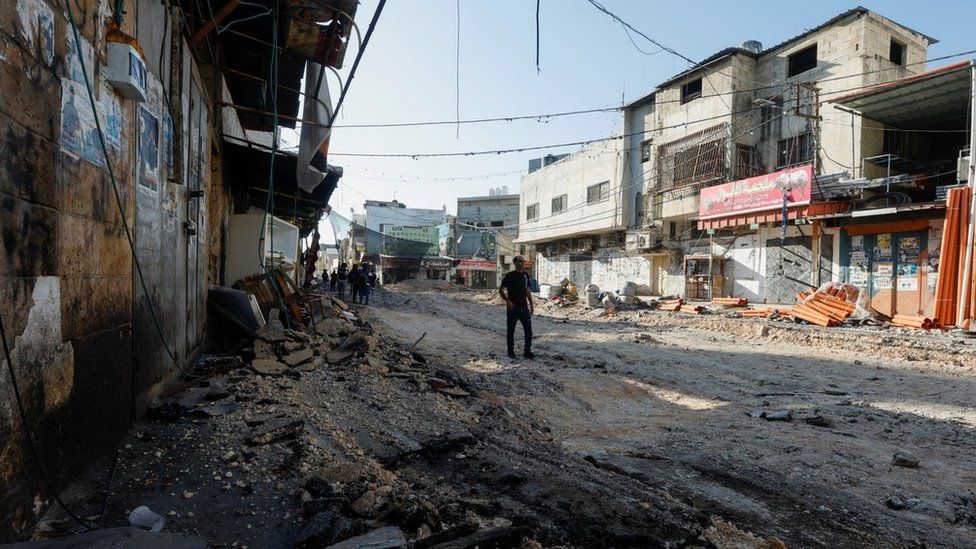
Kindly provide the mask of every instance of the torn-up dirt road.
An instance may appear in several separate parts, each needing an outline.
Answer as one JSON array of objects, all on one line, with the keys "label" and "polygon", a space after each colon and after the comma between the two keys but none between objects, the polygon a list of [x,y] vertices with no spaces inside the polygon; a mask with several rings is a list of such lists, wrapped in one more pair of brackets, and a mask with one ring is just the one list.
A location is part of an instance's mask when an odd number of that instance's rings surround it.
[{"label": "torn-up dirt road", "polygon": [[677,313],[629,312],[610,320],[579,314],[577,309],[540,308],[534,322],[538,360],[512,362],[504,357],[504,306],[492,292],[379,293],[377,319],[406,342],[428,333],[420,346],[428,356],[452,368],[463,381],[487,394],[516,421],[552,436],[552,445],[614,475],[616,484],[642,489],[659,488],[700,513],[720,515],[761,537],[776,537],[791,546],[908,546],[969,547],[976,538],[976,343],[947,336],[889,331],[823,329]]},{"label": "torn-up dirt road", "polygon": [[[243,351],[206,360],[206,375],[154,406],[153,415],[130,432],[122,446],[102,527],[125,526],[128,513],[143,504],[166,519],[165,532],[195,535],[212,547],[358,547],[469,548],[512,547],[968,547],[976,536],[976,424],[973,343],[936,335],[909,336],[893,331],[814,330],[749,320],[644,311],[621,313],[614,319],[594,318],[574,308],[540,310],[535,322],[539,359],[511,361],[504,357],[504,308],[491,293],[378,291],[370,306],[320,322],[314,335],[274,329]],[[85,517],[98,518],[107,464],[95,464],[92,476],[64,494]],[[53,508],[38,535],[56,535],[67,524]]]}]

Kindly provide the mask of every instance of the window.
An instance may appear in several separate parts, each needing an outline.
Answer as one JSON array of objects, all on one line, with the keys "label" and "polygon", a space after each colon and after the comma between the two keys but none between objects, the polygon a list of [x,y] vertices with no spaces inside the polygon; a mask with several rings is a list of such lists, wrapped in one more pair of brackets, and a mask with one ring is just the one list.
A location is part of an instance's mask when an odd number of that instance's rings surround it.
[{"label": "window", "polygon": [[774,127],[774,123],[783,112],[783,97],[777,97],[772,99],[773,105],[763,105],[760,110],[761,118],[761,139],[767,139],[772,135],[772,131]]},{"label": "window", "polygon": [[640,192],[635,193],[635,215],[634,226],[640,226],[644,224],[645,210],[645,196]]},{"label": "window", "polygon": [[788,56],[788,76],[791,77],[817,67],[817,45],[815,44]]},{"label": "window", "polygon": [[504,225],[504,221],[491,221],[490,224],[491,227],[503,227]]},{"label": "window", "polygon": [[650,161],[653,143],[653,140],[649,140],[642,141],[641,146],[641,162],[645,163]]},{"label": "window", "polygon": [[758,152],[755,147],[741,144],[736,144],[736,179],[743,179],[759,175],[766,172],[761,164]]},{"label": "window", "polygon": [[889,60],[896,65],[901,66],[905,64],[906,45],[900,43],[893,39],[891,39],[890,44]]},{"label": "window", "polygon": [[537,203],[527,206],[526,211],[526,219],[530,221],[537,220],[539,217],[539,205],[540,204]]},{"label": "window", "polygon": [[674,154],[673,179],[675,186],[703,181],[721,176],[724,168],[724,158],[725,154],[724,139],[719,139],[706,142],[700,145],[688,147]]},{"label": "window", "polygon": [[587,204],[590,204],[600,202],[609,199],[609,181],[587,187]]},{"label": "window", "polygon": [[702,78],[697,79],[686,83],[681,86],[681,103],[686,103],[702,96]]},{"label": "window", "polygon": [[551,202],[551,213],[556,214],[565,211],[567,206],[567,196],[569,196],[565,194],[560,196],[553,198]]},{"label": "window", "polygon": [[778,168],[792,167],[812,160],[814,155],[812,134],[808,132],[779,141],[777,158]]}]

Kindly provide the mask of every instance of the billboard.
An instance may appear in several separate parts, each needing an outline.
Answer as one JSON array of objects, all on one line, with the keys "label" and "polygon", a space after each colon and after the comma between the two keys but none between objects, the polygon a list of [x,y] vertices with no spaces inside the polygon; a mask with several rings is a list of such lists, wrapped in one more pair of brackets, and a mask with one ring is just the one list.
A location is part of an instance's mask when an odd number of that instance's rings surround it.
[{"label": "billboard", "polygon": [[789,206],[810,204],[813,174],[811,165],[798,167],[701,189],[700,198],[699,219],[707,219],[783,208],[783,197],[785,192]]},{"label": "billboard", "polygon": [[384,227],[384,240],[383,253],[387,255],[416,256],[440,254],[440,229],[436,226],[419,227],[396,225]]}]

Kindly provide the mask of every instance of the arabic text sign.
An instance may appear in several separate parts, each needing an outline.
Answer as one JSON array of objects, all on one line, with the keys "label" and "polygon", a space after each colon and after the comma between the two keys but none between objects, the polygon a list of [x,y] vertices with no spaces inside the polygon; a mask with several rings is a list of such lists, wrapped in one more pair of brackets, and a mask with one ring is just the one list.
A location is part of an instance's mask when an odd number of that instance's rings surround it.
[{"label": "arabic text sign", "polygon": [[701,189],[699,218],[711,218],[735,214],[770,210],[782,208],[784,189],[787,197],[788,205],[807,204],[811,198],[812,166],[807,165]]}]

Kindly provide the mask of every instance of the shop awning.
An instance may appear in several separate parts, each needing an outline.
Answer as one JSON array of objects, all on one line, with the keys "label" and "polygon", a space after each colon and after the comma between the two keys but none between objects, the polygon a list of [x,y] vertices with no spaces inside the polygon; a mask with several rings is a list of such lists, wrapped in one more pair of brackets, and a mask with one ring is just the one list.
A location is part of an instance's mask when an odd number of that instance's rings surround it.
[{"label": "shop awning", "polygon": [[971,61],[963,61],[914,75],[866,88],[830,101],[857,111],[863,115],[893,127],[919,129],[942,129],[948,127],[955,128],[958,123],[966,121],[971,95]]},{"label": "shop awning", "polygon": [[[698,220],[698,230],[732,228],[754,224],[775,223],[783,223],[783,213],[780,209],[753,213],[741,214],[703,220]],[[807,219],[812,216],[836,213],[846,211],[851,204],[846,201],[832,201],[828,202],[819,202],[803,205],[790,206],[787,210],[787,220]]]},{"label": "shop awning", "polygon": [[[274,201],[273,214],[298,226],[303,236],[309,234],[317,225],[342,175],[342,168],[330,165],[324,181],[309,193],[299,188],[296,178],[297,156],[279,151],[274,158]],[[223,165],[224,177],[231,182],[236,204],[266,209],[268,195],[271,152],[266,148],[253,144],[241,144],[225,140],[223,144],[224,161]]]}]

